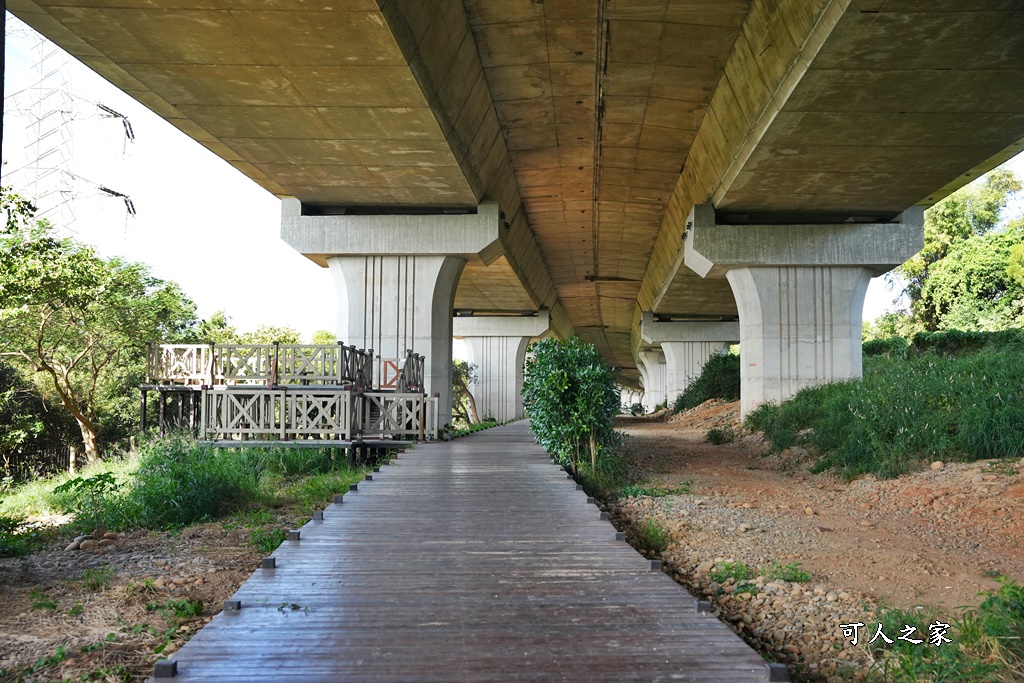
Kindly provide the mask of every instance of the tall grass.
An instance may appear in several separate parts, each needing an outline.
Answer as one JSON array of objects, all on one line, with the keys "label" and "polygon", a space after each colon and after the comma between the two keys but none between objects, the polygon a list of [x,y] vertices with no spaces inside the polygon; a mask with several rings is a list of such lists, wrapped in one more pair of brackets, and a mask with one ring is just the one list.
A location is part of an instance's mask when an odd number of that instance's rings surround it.
[{"label": "tall grass", "polygon": [[87,531],[96,526],[112,529],[139,528],[161,529],[186,525],[214,518],[244,507],[296,504],[304,508],[312,508],[362,479],[364,471],[351,469],[342,452],[326,448],[219,449],[202,446],[187,438],[174,437],[148,443],[137,453],[119,460],[98,463],[87,468],[77,477],[66,475],[34,481],[13,489],[0,504],[0,515],[74,513],[76,528]]},{"label": "tall grass", "polygon": [[[762,431],[777,451],[799,444],[812,446],[822,457],[816,469],[836,468],[848,479],[867,473],[889,478],[907,472],[923,459],[966,460],[1000,457],[1018,457],[1024,453],[1024,344],[982,344],[977,338],[984,333],[958,334],[953,341],[934,334],[901,352],[893,344],[888,352],[865,358],[863,380],[825,385],[803,390],[782,405],[766,404],[747,415],[747,426]],[[1010,337],[1005,333],[997,333],[1000,341]]]},{"label": "tall grass", "polygon": [[[868,673],[867,680],[876,683],[916,683],[923,681],[946,683],[965,681],[984,681],[992,683],[1008,683],[1024,680],[1024,587],[1007,581],[997,593],[989,594],[978,608],[965,610],[959,617],[946,619],[932,611],[923,612],[891,610],[881,614],[882,632],[895,642],[883,645],[881,640],[877,641],[876,663]],[[950,630],[944,634],[950,642],[939,641],[939,646],[929,643],[929,626],[937,622],[949,624]],[[917,644],[897,638],[906,625],[917,629],[908,637],[925,641]]]}]

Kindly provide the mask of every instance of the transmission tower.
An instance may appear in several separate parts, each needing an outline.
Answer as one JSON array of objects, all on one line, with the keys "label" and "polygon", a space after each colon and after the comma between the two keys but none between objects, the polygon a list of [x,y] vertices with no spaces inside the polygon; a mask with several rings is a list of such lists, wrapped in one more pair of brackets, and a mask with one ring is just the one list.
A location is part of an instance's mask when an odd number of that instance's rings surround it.
[{"label": "transmission tower", "polygon": [[129,197],[74,174],[74,145],[73,122],[85,118],[120,118],[124,128],[126,143],[134,141],[134,132],[127,118],[105,105],[88,102],[74,95],[71,89],[71,58],[67,53],[22,22],[9,20],[7,30],[9,40],[13,33],[31,42],[31,84],[4,99],[5,116],[24,119],[26,140],[21,165],[4,173],[4,184],[12,186],[36,204],[38,217],[48,219],[56,225],[70,227],[75,219],[73,199],[81,195],[117,197],[123,199],[128,215],[135,215],[134,207]]}]

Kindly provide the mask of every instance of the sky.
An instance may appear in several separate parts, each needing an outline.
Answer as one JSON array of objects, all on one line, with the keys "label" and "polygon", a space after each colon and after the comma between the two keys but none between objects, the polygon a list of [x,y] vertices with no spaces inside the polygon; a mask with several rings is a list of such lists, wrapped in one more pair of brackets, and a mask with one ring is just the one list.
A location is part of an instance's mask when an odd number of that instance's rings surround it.
[{"label": "sky", "polygon": [[[315,330],[336,328],[336,293],[330,273],[299,254],[279,239],[280,200],[81,64],[69,57],[67,90],[73,94],[68,165],[75,178],[70,181],[74,199],[64,205],[53,220],[79,239],[96,246],[102,256],[118,256],[148,264],[156,277],[177,282],[196,303],[201,318],[223,309],[239,331],[251,331],[263,323],[295,327],[307,342]],[[34,31],[11,29],[21,23],[8,14],[2,184],[24,183],[33,175],[22,170],[29,161],[31,87],[37,80]],[[894,292],[888,290],[884,278],[874,278],[868,291],[863,317],[870,321],[893,307]],[[135,142],[128,142],[120,119],[100,117],[98,103],[125,115],[134,130]],[[129,196],[138,214],[129,217],[122,199],[100,192],[99,185]],[[1019,176],[1024,177],[1024,154],[1010,162]],[[9,109],[13,102],[21,105],[16,111]],[[1014,210],[1024,209],[1020,200]]]}]

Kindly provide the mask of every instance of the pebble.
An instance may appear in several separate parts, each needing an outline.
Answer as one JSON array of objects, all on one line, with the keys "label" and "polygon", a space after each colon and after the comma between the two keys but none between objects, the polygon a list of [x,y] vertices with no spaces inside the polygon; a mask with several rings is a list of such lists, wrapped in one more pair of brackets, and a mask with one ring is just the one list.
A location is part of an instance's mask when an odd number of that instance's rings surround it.
[{"label": "pebble", "polygon": [[91,539],[87,539],[80,542],[79,547],[80,550],[85,551],[97,549],[99,545],[97,541]]},{"label": "pebble", "polygon": [[806,507],[804,511],[806,515],[811,516],[815,514],[815,513],[812,507]]},{"label": "pebble", "polygon": [[933,461],[930,466],[932,470],[940,470],[944,468],[944,463],[941,461]]}]

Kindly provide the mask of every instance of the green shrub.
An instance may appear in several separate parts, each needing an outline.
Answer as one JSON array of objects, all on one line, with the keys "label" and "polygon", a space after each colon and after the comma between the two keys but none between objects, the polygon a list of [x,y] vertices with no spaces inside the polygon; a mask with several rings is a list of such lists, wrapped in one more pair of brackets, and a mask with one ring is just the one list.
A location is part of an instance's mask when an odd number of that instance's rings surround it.
[{"label": "green shrub", "polygon": [[633,416],[637,416],[644,415],[646,412],[642,403],[637,402],[630,406],[629,413]]},{"label": "green shrub", "polygon": [[952,356],[913,349],[905,358],[880,355],[865,359],[863,379],[805,389],[781,405],[766,404],[747,414],[747,427],[762,431],[778,452],[797,443],[812,447],[821,457],[814,470],[836,469],[848,480],[869,472],[881,477],[895,477],[912,469],[923,461],[940,459],[949,461],[1024,456],[1024,356],[1019,345],[985,344],[976,349],[973,341],[983,337],[992,342],[998,335],[943,333],[944,342],[935,334],[928,343],[945,350],[958,347],[960,355]]},{"label": "green shrub", "polygon": [[0,515],[0,557],[19,557],[29,554],[34,547],[39,537],[38,531],[23,528],[24,520],[18,517],[5,515]]},{"label": "green shrub", "polygon": [[764,569],[760,570],[759,574],[770,580],[781,580],[789,582],[805,583],[810,581],[812,577],[809,573],[800,569],[800,563],[793,563],[786,565],[782,565],[776,561]]},{"label": "green shrub", "polygon": [[610,369],[591,344],[574,337],[566,340],[548,338],[529,345],[532,356],[526,364],[522,394],[531,422],[531,430],[547,451],[577,472],[588,459],[592,473],[599,469],[598,460],[615,439],[612,422],[619,409],[621,398]]},{"label": "green shrub", "polygon": [[689,383],[685,390],[675,400],[672,411],[676,413],[693,408],[710,399],[722,399],[728,401],[735,401],[740,399],[740,356],[729,353],[720,353],[710,357],[703,367],[699,376]]},{"label": "green shrub", "polygon": [[901,337],[888,337],[864,342],[862,348],[863,357],[867,357],[885,355],[896,357],[904,357],[907,353],[909,346],[908,341]]},{"label": "green shrub", "polygon": [[706,442],[716,445],[723,445],[732,442],[735,438],[735,432],[731,426],[726,426],[721,428],[713,428],[708,431],[705,438]]}]

